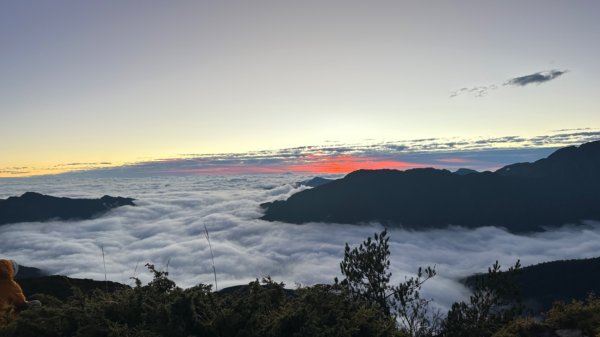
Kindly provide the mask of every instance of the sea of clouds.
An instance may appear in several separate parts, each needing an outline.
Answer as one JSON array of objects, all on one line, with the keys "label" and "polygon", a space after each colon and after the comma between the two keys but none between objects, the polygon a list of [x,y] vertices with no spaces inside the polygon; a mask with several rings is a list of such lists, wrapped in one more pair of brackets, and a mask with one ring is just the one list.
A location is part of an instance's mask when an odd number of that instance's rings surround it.
[{"label": "sea of clouds", "polygon": [[[104,279],[104,261],[108,279],[131,284],[130,277],[135,276],[146,282],[152,278],[143,265],[152,262],[160,269],[167,269],[179,286],[188,287],[200,283],[214,283],[211,255],[205,233],[205,225],[210,234],[219,288],[246,283],[268,275],[292,288],[299,284],[331,283],[336,276],[340,277],[339,267],[345,244],[357,245],[367,237],[384,229],[380,224],[356,225],[317,223],[298,225],[258,220],[262,213],[260,203],[286,198],[305,188],[294,183],[310,177],[288,174],[275,175],[166,177],[154,178],[77,178],[53,177],[0,180],[0,199],[30,191],[59,196],[96,198],[106,194],[136,198],[137,207],[121,207],[93,220],[65,222],[23,223],[0,226],[0,258],[11,258],[23,265],[38,267],[49,272],[82,278]],[[438,275],[423,286],[423,295],[433,299],[443,311],[453,302],[467,298],[468,292],[457,280],[474,272],[483,272],[497,260],[507,268],[519,258],[524,266],[552,260],[596,257],[600,251],[600,223],[577,227],[566,226],[546,232],[527,235],[511,234],[500,228],[488,227],[471,230],[456,228],[418,232],[399,229],[390,229],[391,269],[395,282],[414,274],[419,266],[435,265]]]}]

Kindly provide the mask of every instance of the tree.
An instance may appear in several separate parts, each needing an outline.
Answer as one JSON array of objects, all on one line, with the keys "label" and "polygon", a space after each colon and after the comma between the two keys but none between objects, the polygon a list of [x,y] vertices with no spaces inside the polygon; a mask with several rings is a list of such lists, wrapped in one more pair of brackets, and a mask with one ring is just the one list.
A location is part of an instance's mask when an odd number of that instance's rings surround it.
[{"label": "tree", "polygon": [[515,319],[522,311],[522,306],[519,299],[519,291],[514,278],[521,267],[520,260],[506,271],[502,271],[500,265],[497,260],[488,270],[487,274],[477,276],[471,283],[473,290],[469,303],[461,302],[454,303],[443,324],[444,336],[461,337],[468,337],[475,336],[482,337],[491,336],[503,326]]},{"label": "tree", "polygon": [[390,313],[389,290],[389,282],[392,274],[388,271],[390,264],[389,238],[387,236],[387,229],[380,234],[374,233],[374,241],[370,237],[358,246],[351,250],[347,242],[345,246],[344,258],[340,264],[341,272],[346,278],[341,282],[353,296],[364,300],[369,303],[377,305],[386,312]]},{"label": "tree", "polygon": [[408,278],[397,286],[391,288],[393,296],[393,306],[396,318],[404,329],[412,336],[430,336],[439,332],[441,319],[439,311],[435,312],[430,311],[429,305],[432,300],[421,298],[420,293],[421,286],[428,280],[436,275],[435,268],[428,267],[424,269],[419,268],[416,277]]},{"label": "tree", "polygon": [[429,311],[429,304],[431,300],[421,298],[420,291],[422,285],[436,274],[435,269],[430,267],[424,269],[419,268],[416,277],[407,278],[396,286],[390,285],[390,281],[392,274],[389,270],[390,264],[389,238],[386,229],[379,234],[375,233],[373,239],[369,237],[357,247],[351,249],[349,245],[345,246],[344,258],[340,264],[341,272],[346,278],[340,283],[353,297],[380,308],[399,323],[402,329],[411,336],[430,336],[438,328],[438,315],[432,315]]}]

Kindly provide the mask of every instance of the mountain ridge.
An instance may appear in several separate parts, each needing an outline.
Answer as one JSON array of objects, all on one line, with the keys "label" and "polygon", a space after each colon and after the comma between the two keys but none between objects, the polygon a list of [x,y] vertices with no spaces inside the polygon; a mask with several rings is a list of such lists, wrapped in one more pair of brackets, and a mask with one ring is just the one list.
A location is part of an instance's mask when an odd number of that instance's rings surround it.
[{"label": "mountain ridge", "polygon": [[39,222],[48,221],[53,219],[64,220],[84,220],[93,218],[115,208],[123,206],[135,206],[133,198],[114,197],[106,195],[98,199],[75,199],[63,197],[56,197],[33,192],[27,192],[18,197],[10,197],[6,199],[0,199],[0,225],[23,222]]},{"label": "mountain ridge", "polygon": [[[550,309],[553,303],[557,301],[568,302],[574,300],[584,300],[589,294],[600,294],[600,257],[590,258],[562,260],[558,260],[539,263],[521,268],[515,276],[515,281],[520,293],[523,303],[527,309],[535,313],[544,312]],[[486,277],[485,273],[471,275],[461,281],[471,289],[479,277]]]},{"label": "mountain ridge", "polygon": [[494,172],[474,172],[466,175],[454,174],[447,170],[431,168],[423,168],[400,171],[387,169],[381,170],[360,170],[352,172],[342,178],[314,188],[296,193],[286,200],[261,204],[265,211],[263,220],[301,224],[308,222],[358,223],[379,222],[388,226],[397,226],[413,229],[441,228],[452,225],[473,228],[484,226],[499,226],[514,232],[524,232],[541,231],[545,228],[590,220],[600,220],[600,157],[600,140],[573,147],[561,148],[546,158],[530,163],[519,163],[508,165]]}]

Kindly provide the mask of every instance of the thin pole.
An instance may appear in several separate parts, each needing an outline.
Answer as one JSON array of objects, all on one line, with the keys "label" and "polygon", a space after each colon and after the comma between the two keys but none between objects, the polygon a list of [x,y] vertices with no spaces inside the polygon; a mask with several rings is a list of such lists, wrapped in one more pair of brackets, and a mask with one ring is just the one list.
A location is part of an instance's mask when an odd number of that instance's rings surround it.
[{"label": "thin pole", "polygon": [[105,290],[108,291],[107,277],[106,266],[105,259],[105,255],[103,246],[101,246],[103,262],[104,269],[105,283]]},{"label": "thin pole", "polygon": [[205,231],[207,240],[209,245],[209,249],[211,254],[212,264],[213,271],[215,284],[215,290],[218,291],[217,278],[216,270],[214,260],[214,256],[210,239],[209,234],[209,233],[205,224],[204,225]]}]

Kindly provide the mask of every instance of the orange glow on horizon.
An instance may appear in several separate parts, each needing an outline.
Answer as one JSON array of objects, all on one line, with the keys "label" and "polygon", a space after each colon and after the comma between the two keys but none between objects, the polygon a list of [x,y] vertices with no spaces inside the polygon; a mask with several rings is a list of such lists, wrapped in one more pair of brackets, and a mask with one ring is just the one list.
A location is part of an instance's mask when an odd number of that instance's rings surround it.
[{"label": "orange glow on horizon", "polygon": [[346,156],[332,157],[328,157],[311,155],[305,157],[306,161],[302,162],[286,163],[281,163],[263,166],[238,164],[220,167],[200,168],[177,170],[169,170],[170,173],[224,174],[254,174],[277,173],[297,173],[320,174],[341,174],[363,169],[375,170],[378,169],[391,169],[404,170],[413,168],[428,167],[432,165],[389,160],[373,157]]},{"label": "orange glow on horizon", "polygon": [[[343,174],[362,169],[394,169],[403,170],[422,167],[428,167],[432,165],[390,160],[384,158],[353,156],[324,156],[311,154],[294,161],[264,164],[229,163],[221,165],[213,163],[208,163],[203,167],[184,169],[171,169],[167,168],[149,173],[174,174],[199,174],[230,175],[284,173],[327,174]],[[81,165],[75,165],[71,167],[64,165],[60,165],[44,168],[24,167],[22,172],[0,171],[0,178],[13,178],[60,174],[74,171],[101,168],[120,167],[114,164],[101,166]],[[165,159],[156,161],[162,163],[176,162],[181,159]]]},{"label": "orange glow on horizon", "polygon": [[327,157],[311,162],[296,164],[292,164],[287,166],[288,171],[302,173],[324,173],[328,174],[343,173],[347,173],[362,169],[395,169],[402,170],[420,167],[424,167],[425,165],[400,161],[384,160],[380,158],[370,157],[364,157],[344,156],[342,157]]}]

